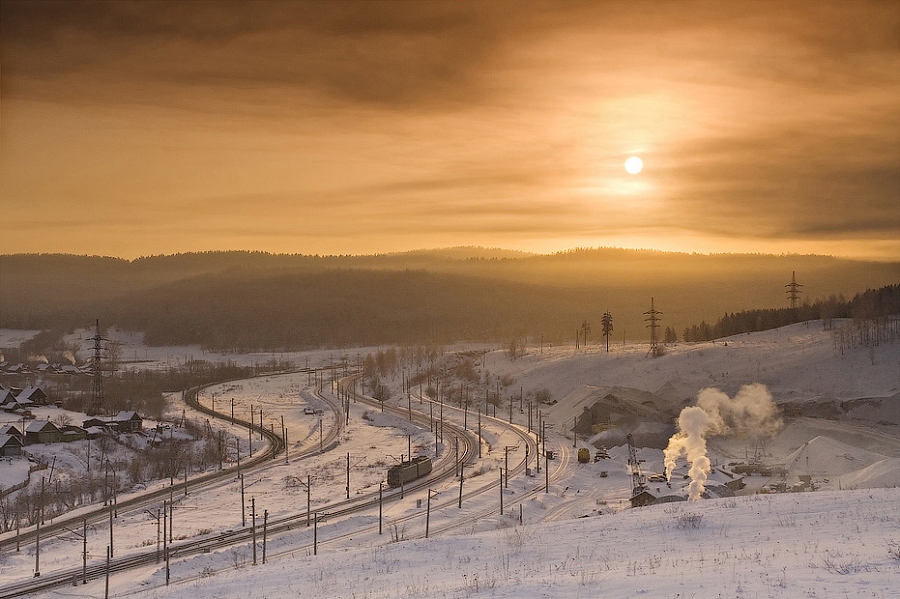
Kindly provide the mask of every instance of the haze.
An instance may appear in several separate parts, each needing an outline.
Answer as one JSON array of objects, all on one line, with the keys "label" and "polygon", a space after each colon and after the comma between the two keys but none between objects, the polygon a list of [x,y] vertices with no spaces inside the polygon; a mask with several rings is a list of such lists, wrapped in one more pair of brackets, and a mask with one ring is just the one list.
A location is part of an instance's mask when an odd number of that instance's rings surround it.
[{"label": "haze", "polygon": [[[616,246],[704,252],[819,253],[890,261],[900,255],[900,15],[897,2],[724,3],[506,2],[4,2],[0,38],[2,253],[55,252],[125,256],[240,248],[290,253],[354,254],[466,245],[548,252],[578,246]],[[629,175],[623,164],[632,155],[643,159],[643,171]]]}]

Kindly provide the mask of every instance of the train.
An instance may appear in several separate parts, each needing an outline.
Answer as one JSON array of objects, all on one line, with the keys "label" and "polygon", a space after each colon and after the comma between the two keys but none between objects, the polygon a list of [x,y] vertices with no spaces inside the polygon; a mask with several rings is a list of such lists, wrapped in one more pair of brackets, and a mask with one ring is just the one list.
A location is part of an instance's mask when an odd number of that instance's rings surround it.
[{"label": "train", "polygon": [[387,484],[391,487],[398,487],[411,481],[427,475],[432,472],[432,463],[431,459],[425,456],[419,456],[408,461],[404,461],[388,469],[387,478]]}]

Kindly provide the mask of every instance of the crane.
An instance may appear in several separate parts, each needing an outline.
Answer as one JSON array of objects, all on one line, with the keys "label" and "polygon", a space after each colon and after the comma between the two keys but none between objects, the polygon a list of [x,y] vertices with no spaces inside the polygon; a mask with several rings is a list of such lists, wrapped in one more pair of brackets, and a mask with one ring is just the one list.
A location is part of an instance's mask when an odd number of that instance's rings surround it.
[{"label": "crane", "polygon": [[638,459],[632,436],[629,432],[626,438],[627,442],[629,455],[628,462],[631,471],[633,483],[633,496],[642,493],[646,488],[644,476],[639,465],[643,460]]}]

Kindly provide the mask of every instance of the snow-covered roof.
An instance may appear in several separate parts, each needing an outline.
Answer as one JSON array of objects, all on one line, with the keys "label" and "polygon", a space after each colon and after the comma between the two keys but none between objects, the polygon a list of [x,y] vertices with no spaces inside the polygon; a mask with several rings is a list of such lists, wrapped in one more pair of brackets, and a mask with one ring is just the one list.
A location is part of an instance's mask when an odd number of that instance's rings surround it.
[{"label": "snow-covered roof", "polygon": [[0,434],[13,434],[13,432],[18,435],[21,435],[21,433],[15,425],[11,424],[7,424],[0,426]]},{"label": "snow-covered roof", "polygon": [[28,424],[26,429],[26,433],[37,433],[47,431],[49,426],[52,430],[59,431],[58,427],[48,420],[34,420]]},{"label": "snow-covered roof", "polygon": [[119,422],[135,420],[135,419],[142,420],[142,418],[134,411],[120,411],[113,420]]},{"label": "snow-covered roof", "polygon": [[22,443],[18,436],[7,434],[0,434],[0,448],[7,446],[8,444],[12,444],[22,446]]},{"label": "snow-covered roof", "polygon": [[22,390],[17,397],[18,402],[22,404],[22,400],[29,400],[33,401],[33,398],[37,397],[40,398],[47,398],[46,394],[40,387],[28,385]]}]

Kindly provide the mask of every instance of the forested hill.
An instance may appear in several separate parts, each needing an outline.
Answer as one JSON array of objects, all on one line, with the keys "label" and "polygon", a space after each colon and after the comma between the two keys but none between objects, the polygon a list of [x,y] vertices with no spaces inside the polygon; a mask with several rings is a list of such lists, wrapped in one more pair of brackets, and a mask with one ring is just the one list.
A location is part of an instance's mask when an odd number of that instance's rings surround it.
[{"label": "forested hill", "polygon": [[484,248],[454,248],[368,256],[275,255],[259,252],[215,252],[146,257],[130,261],[105,257],[58,255],[0,255],[0,327],[67,330],[90,325],[99,317],[101,323],[146,332],[148,342],[159,344],[196,343],[211,348],[244,350],[403,342],[445,342],[460,339],[506,341],[514,337],[570,342],[585,321],[593,325],[588,342],[599,342],[600,316],[608,309],[614,316],[614,339],[648,337],[644,320],[652,296],[662,315],[661,325],[679,330],[704,320],[713,322],[725,312],[786,307],[785,287],[795,270],[803,293],[800,301],[845,295],[900,282],[900,264],[861,262],[822,256],[722,254],[705,255],[599,248],[543,255]]}]

